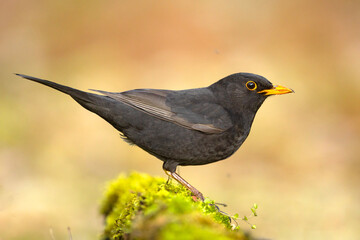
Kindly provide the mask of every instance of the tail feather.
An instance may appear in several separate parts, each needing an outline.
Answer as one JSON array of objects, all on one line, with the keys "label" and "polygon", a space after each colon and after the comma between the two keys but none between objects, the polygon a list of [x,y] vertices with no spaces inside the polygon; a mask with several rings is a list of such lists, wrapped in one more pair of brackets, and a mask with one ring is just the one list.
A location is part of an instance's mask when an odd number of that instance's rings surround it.
[{"label": "tail feather", "polygon": [[80,100],[81,101],[89,102],[93,102],[94,99],[91,99],[92,95],[101,96],[99,95],[98,95],[82,91],[66,86],[58,84],[57,83],[42,79],[26,75],[20,74],[14,74],[16,75],[32,81],[34,81],[47,86],[55,89],[59,91],[69,95],[75,99],[76,101]]},{"label": "tail feather", "polygon": [[26,79],[37,82],[55,89],[69,95],[82,106],[88,110],[98,115],[106,120],[111,123],[112,123],[111,107],[115,101],[109,97],[92,93],[86,92],[62,85],[50,81],[37,78],[21,74],[15,74]]}]

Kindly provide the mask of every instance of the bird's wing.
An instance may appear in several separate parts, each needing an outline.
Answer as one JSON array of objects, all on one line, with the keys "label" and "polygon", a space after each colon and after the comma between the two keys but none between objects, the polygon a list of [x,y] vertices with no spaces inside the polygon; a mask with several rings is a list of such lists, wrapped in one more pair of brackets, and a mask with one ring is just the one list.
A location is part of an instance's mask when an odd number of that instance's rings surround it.
[{"label": "bird's wing", "polygon": [[232,126],[232,122],[226,110],[215,102],[213,96],[205,89],[195,92],[191,92],[191,90],[183,91],[158,90],[154,89],[138,89],[119,93],[108,92],[99,90],[92,90],[129,105],[155,117],[167,121],[174,123],[186,128],[195,130],[209,134],[215,134],[224,132]]}]

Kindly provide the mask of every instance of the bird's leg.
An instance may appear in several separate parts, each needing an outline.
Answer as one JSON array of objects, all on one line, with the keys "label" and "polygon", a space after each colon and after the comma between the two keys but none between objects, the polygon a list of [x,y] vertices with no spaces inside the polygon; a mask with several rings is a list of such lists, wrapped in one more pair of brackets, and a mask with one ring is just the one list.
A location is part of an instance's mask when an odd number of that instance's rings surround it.
[{"label": "bird's leg", "polygon": [[[167,174],[169,178],[168,180],[169,182],[170,177],[174,179],[182,185],[184,186],[192,192],[194,196],[202,201],[204,201],[204,198],[202,193],[190,184],[178,174],[176,172],[172,172],[164,169],[165,173]],[[228,217],[230,222],[233,220],[230,215],[222,211],[217,205],[221,205],[225,207],[228,205],[220,203],[219,203],[216,203],[212,204],[208,204],[215,207],[217,211],[223,215]]]},{"label": "bird's leg", "polygon": [[168,180],[167,178],[166,185],[167,185],[171,182],[171,178],[172,179],[170,175],[166,174],[168,175]]},{"label": "bird's leg", "polygon": [[201,192],[199,191],[194,187],[188,183],[188,182],[175,172],[167,171],[169,170],[164,170],[166,174],[170,177],[171,177],[191,191],[196,197],[202,201],[204,201],[204,198]]},{"label": "bird's leg", "polygon": [[[176,172],[172,172],[164,169],[165,173],[168,175],[169,179],[172,178],[174,179],[182,185],[186,187],[188,189],[193,193],[193,195],[202,201],[204,201],[204,198],[202,193],[190,184],[178,174]],[[216,205],[221,205],[225,207],[228,205],[220,203],[219,203],[216,203],[212,204],[208,204],[215,207],[218,212],[225,216],[229,217],[230,223],[232,220],[232,219],[230,215],[220,210],[219,206]]]}]

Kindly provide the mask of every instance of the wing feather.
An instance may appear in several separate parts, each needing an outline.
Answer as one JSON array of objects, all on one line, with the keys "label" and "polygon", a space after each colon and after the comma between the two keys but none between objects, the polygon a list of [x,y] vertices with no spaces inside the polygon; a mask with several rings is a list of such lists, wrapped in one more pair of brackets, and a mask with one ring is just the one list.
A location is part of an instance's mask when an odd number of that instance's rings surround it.
[{"label": "wing feather", "polygon": [[[195,130],[209,134],[221,133],[227,130],[231,125],[231,121],[225,110],[220,106],[214,103],[209,104],[208,102],[202,103],[198,101],[191,102],[187,101],[183,101],[185,96],[177,95],[177,91],[151,89],[139,89],[118,93],[90,89],[95,91],[133,107],[153,116],[166,121],[172,122],[186,128]],[[216,119],[208,112],[204,111],[204,109],[209,110],[214,109]],[[173,101],[168,102],[170,95]],[[176,99],[180,99],[177,102]]]}]

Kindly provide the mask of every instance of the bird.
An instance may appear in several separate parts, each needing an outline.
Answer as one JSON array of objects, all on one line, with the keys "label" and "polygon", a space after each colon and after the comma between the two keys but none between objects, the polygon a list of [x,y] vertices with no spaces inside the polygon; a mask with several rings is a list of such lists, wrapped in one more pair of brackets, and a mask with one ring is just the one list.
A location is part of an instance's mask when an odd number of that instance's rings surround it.
[{"label": "bird", "polygon": [[203,194],[179,175],[176,171],[178,166],[203,165],[226,159],[238,150],[248,136],[256,113],[263,103],[269,96],[293,93],[292,89],[279,85],[274,85],[264,77],[256,74],[240,72],[225,77],[207,87],[183,90],[143,89],[137,89],[120,92],[112,92],[90,89],[93,92],[86,92],[50,81],[22,74],[15,74],[21,77],[50,87],[70,96],[83,107],[104,119],[120,132],[123,139],[130,144],[135,145],[164,162],[162,168],[169,177],[174,179],[191,191],[193,196],[198,200],[204,201]]}]

